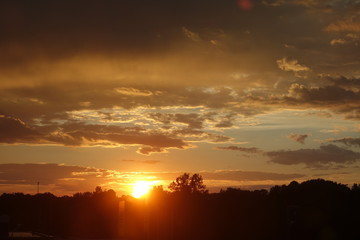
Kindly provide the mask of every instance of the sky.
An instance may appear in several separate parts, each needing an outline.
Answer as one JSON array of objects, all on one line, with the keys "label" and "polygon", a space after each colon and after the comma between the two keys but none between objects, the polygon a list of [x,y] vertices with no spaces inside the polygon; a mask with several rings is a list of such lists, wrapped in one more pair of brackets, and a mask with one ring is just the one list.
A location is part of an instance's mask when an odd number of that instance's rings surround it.
[{"label": "sky", "polygon": [[0,3],[0,192],[15,192],[36,193],[38,181],[40,191],[63,195],[95,190],[95,186],[115,190],[119,195],[130,194],[133,182],[146,180],[165,187],[183,172],[200,173],[211,192],[230,187],[245,189],[267,189],[274,185],[317,178],[322,178],[350,185],[360,181],[360,0],[123,0],[119,1],[69,0],[5,0]]}]

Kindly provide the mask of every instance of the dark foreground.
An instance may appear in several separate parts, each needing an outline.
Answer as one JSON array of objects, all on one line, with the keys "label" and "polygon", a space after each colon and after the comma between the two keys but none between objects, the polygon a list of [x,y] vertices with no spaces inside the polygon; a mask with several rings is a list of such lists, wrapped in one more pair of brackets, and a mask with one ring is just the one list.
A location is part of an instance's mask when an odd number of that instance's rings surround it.
[{"label": "dark foreground", "polygon": [[11,232],[17,229],[22,232],[31,231],[40,232],[48,235],[30,236],[10,236],[10,239],[44,239],[53,236],[57,239],[73,239],[78,238],[140,240],[224,240],[228,239],[261,240],[292,240],[360,239],[360,188],[357,184],[350,188],[344,185],[328,181],[317,179],[301,183],[293,182],[288,185],[276,186],[269,191],[263,190],[251,191],[229,188],[218,193],[186,193],[182,192],[170,193],[165,191],[161,188],[156,188],[146,199],[137,199],[127,196],[117,198],[113,190],[103,191],[99,188],[93,193],[78,193],[71,197],[57,197],[49,193],[33,195],[27,195],[20,193],[0,195],[0,214],[6,214],[9,218],[6,226]]}]

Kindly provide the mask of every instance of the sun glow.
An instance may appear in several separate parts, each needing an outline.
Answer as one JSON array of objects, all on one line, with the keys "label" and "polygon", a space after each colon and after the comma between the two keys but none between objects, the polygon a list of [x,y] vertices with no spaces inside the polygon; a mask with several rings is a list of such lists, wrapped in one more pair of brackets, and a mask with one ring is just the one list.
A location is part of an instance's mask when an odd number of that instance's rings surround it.
[{"label": "sun glow", "polygon": [[151,181],[138,181],[134,183],[133,188],[132,196],[136,198],[139,198],[147,194],[152,186],[157,182]]}]

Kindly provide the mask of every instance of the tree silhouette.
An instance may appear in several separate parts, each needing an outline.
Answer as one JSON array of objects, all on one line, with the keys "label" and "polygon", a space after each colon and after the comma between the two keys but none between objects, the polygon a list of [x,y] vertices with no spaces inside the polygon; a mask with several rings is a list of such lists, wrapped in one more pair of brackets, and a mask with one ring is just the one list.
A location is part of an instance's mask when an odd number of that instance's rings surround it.
[{"label": "tree silhouette", "polygon": [[171,192],[192,193],[206,193],[209,191],[206,189],[206,185],[203,184],[203,179],[201,175],[197,174],[193,174],[191,177],[189,173],[185,173],[180,176],[176,178],[176,180],[171,183],[168,188]]}]

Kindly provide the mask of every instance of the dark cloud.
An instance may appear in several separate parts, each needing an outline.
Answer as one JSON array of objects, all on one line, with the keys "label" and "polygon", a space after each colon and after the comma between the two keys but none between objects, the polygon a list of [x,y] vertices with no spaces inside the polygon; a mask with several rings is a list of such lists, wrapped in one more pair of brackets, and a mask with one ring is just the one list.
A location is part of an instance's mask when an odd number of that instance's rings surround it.
[{"label": "dark cloud", "polygon": [[227,147],[217,147],[217,149],[222,150],[227,150],[238,151],[248,153],[260,153],[263,151],[258,148],[254,147],[243,147],[233,146],[229,146]]},{"label": "dark cloud", "polygon": [[[262,181],[271,180],[275,181],[288,180],[292,180],[304,177],[306,176],[302,174],[294,174],[266,172],[253,171],[231,170],[218,170],[216,171],[202,171],[198,173],[203,177],[205,181],[222,181],[220,180],[229,181],[239,181],[237,182],[246,181]],[[176,179],[180,175],[184,173],[180,172],[157,172],[155,173],[144,173],[145,175],[149,175],[155,176],[159,179],[169,181]]]},{"label": "dark cloud", "polygon": [[264,154],[270,157],[270,162],[286,165],[290,165],[303,164],[310,168],[316,168],[329,167],[335,165],[345,165],[354,163],[360,159],[360,153],[345,149],[332,144],[323,145],[318,149],[309,149],[289,150],[269,151]]},{"label": "dark cloud", "polygon": [[235,120],[236,121],[235,117],[236,119],[236,114],[232,113],[233,114],[227,114],[226,116],[222,117],[221,121],[215,125],[215,127],[220,128],[231,128],[234,124]]},{"label": "dark cloud", "polygon": [[[320,11],[313,13],[304,8],[304,4],[265,4],[261,1],[214,0],[182,1],[174,1],[158,0],[149,2],[145,0],[133,1],[129,0],[119,1],[110,0],[105,2],[80,0],[75,3],[71,1],[38,1],[30,5],[26,0],[2,1],[0,7],[0,31],[2,38],[0,45],[3,54],[2,63],[16,65],[39,58],[47,60],[57,58],[70,58],[84,54],[106,55],[110,57],[119,56],[136,56],[163,55],[178,49],[189,51],[194,50],[198,54],[207,57],[213,53],[218,53],[219,59],[224,57],[223,53],[241,53],[245,58],[232,59],[227,58],[233,69],[243,68],[254,69],[252,56],[261,54],[264,60],[258,59],[263,67],[269,68],[271,64],[265,62],[273,60],[275,56],[283,54],[280,58],[287,56],[287,50],[283,48],[283,44],[293,45],[302,50],[311,50],[318,48],[318,44],[325,42],[327,32],[321,31],[326,24],[331,24],[332,17]],[[243,12],[238,2],[245,3],[254,2],[254,6],[247,12]],[[315,10],[322,9],[324,4],[310,4]],[[216,60],[215,58],[207,58],[208,62]],[[322,51],[328,50],[322,47]],[[300,54],[296,52],[295,57]],[[254,42],[257,47],[253,47]]]},{"label": "dark cloud", "polygon": [[[136,172],[120,172],[111,170],[101,169],[91,167],[71,166],[47,163],[45,164],[27,163],[23,164],[14,164],[0,164],[0,184],[2,191],[12,192],[12,189],[21,189],[26,192],[35,193],[37,182],[40,182],[40,192],[48,191],[58,195],[71,194],[76,192],[93,191],[96,186],[101,186],[108,189],[114,187],[124,193],[128,192],[127,185],[135,181],[138,177],[142,178],[150,177],[157,180],[168,182],[175,179],[183,172],[146,172],[142,173]],[[215,171],[200,172],[206,182],[210,183],[209,187],[212,187],[211,181],[231,181],[235,184],[237,182],[256,181],[265,181],[269,180],[274,181],[292,180],[301,178],[305,176],[301,174],[292,174],[234,170],[221,170]],[[144,160],[140,160],[135,162],[154,164],[159,161]]]},{"label": "dark cloud", "polygon": [[314,87],[310,88],[303,85],[293,84],[289,90],[290,98],[293,98],[295,100],[300,101],[311,104],[318,104],[329,103],[341,104],[349,102],[354,102],[358,104],[360,100],[360,93],[356,91],[347,90],[336,86]]},{"label": "dark cloud", "polygon": [[[344,115],[346,119],[360,120],[360,102],[359,79],[351,76],[357,76],[360,62],[357,45],[331,44],[334,39],[357,39],[358,17],[348,18],[356,12],[357,2],[341,1],[278,0],[253,1],[253,7],[243,12],[236,0],[189,0],[179,1],[157,0],[92,1],[42,0],[30,4],[25,0],[11,1],[0,1],[0,114],[1,142],[10,144],[23,143],[59,144],[69,146],[104,146],[137,145],[139,153],[165,152],[170,148],[183,149],[190,147],[189,142],[203,141],[219,143],[232,141],[232,137],[208,132],[207,123],[211,124],[214,131],[236,126],[237,115],[250,116],[285,109],[315,109]],[[183,110],[167,113],[162,109],[197,107],[217,113],[211,115]],[[237,148],[232,150],[247,152],[259,152],[257,148]],[[128,113],[127,117],[120,117],[115,112],[116,107]],[[96,111],[98,116],[94,117],[80,111]],[[134,113],[140,109],[150,109],[143,115]],[[327,76],[325,81],[316,79],[316,75]],[[142,125],[135,125],[135,118],[143,120]],[[149,117],[155,123],[156,127],[150,126]],[[347,77],[332,77],[339,73]],[[186,129],[178,128],[183,124],[187,125]],[[286,84],[276,84],[282,79]]]},{"label": "dark cloud", "polygon": [[203,126],[203,122],[205,119],[201,116],[200,115],[195,113],[183,114],[180,113],[176,114],[169,114],[155,113],[151,113],[150,112],[149,117],[164,124],[181,123],[187,124],[189,128],[201,129]]},{"label": "dark cloud", "polygon": [[79,177],[73,173],[84,173],[84,175],[89,174],[94,176],[99,174],[101,175],[106,174],[98,169],[75,166],[67,166],[56,164],[40,164],[28,163],[26,164],[0,164],[0,178],[2,183],[7,184],[35,184],[39,182],[46,185],[51,184],[55,184],[59,179],[66,178],[75,178]]},{"label": "dark cloud", "polygon": [[163,148],[157,147],[150,147],[144,146],[146,147],[140,147],[137,152],[141,154],[148,155],[152,153],[161,153],[167,151]]},{"label": "dark cloud", "polygon": [[174,130],[172,133],[176,136],[181,137],[189,141],[194,142],[203,142],[216,143],[229,142],[234,139],[232,138],[227,136],[211,133],[205,131],[187,128],[183,128],[185,129]]},{"label": "dark cloud", "polygon": [[19,119],[8,116],[0,115],[0,143],[7,143],[9,144],[21,142],[25,143],[29,143],[38,142],[38,139],[42,137],[40,133],[26,125],[26,124]]},{"label": "dark cloud", "polygon": [[336,77],[334,77],[326,76],[325,79],[330,82],[330,84],[343,88],[348,89],[359,89],[360,87],[360,78],[354,78],[356,77],[350,78],[344,76]]},{"label": "dark cloud", "polygon": [[[124,109],[133,109],[139,107],[153,107],[202,106],[213,108],[222,108],[226,106],[226,103],[235,100],[231,94],[231,90],[223,88],[219,88],[217,92],[207,92],[200,88],[189,89],[185,87],[150,87],[124,84],[121,88],[118,83],[90,83],[85,86],[79,83],[70,83],[65,85],[48,84],[26,87],[19,87],[0,89],[0,109],[2,113],[7,115],[16,116],[27,122],[34,120],[35,118],[46,121],[50,121],[55,119],[68,120],[70,111],[89,110],[100,110],[104,108],[109,108],[120,107]],[[194,113],[179,113],[173,114],[153,113],[148,116],[164,124],[167,124],[175,122],[187,124],[192,128],[202,128],[204,120],[211,120],[211,116],[202,115]],[[119,88],[132,89],[132,93],[148,93],[140,95],[129,94],[125,95],[118,92]],[[151,94],[160,92],[163,94]]]},{"label": "dark cloud", "polygon": [[360,147],[360,138],[353,138],[349,137],[347,138],[337,139],[330,141],[336,143],[341,143],[345,144],[349,146]]},{"label": "dark cloud", "polygon": [[[360,113],[359,109],[360,105],[360,95],[359,88],[352,81],[342,80],[330,80],[332,81],[331,85],[319,86],[311,86],[295,83],[290,86],[287,95],[279,96],[274,95],[267,99],[258,99],[258,104],[269,104],[284,107],[286,106],[290,108],[301,109],[315,108],[321,110],[326,110],[331,111],[337,114],[342,114],[347,119],[356,120],[360,119]],[[352,87],[344,87],[345,84]]]},{"label": "dark cloud", "polygon": [[303,144],[305,143],[305,139],[310,135],[306,134],[297,134],[291,133],[288,137],[288,138],[300,143]]},{"label": "dark cloud", "polygon": [[148,154],[152,152],[162,152],[169,148],[174,148],[183,149],[190,146],[182,140],[181,140],[157,131],[148,131],[144,129],[136,127],[125,127],[101,125],[93,125],[81,123],[66,124],[49,126],[37,127],[36,131],[31,129],[27,126],[21,120],[8,117],[1,115],[0,120],[0,127],[3,131],[0,140],[3,143],[20,143],[43,144],[56,144],[68,146],[94,146],[98,145],[102,146],[115,145],[145,145],[139,149],[139,153]]},{"label": "dark cloud", "polygon": [[222,171],[208,172],[202,172],[201,175],[205,178],[203,179],[214,180],[223,180],[244,181],[254,181],[275,180],[292,180],[300,178],[305,176],[306,175],[298,174],[288,174],[282,173],[260,172],[253,171],[227,170],[220,170]]}]

